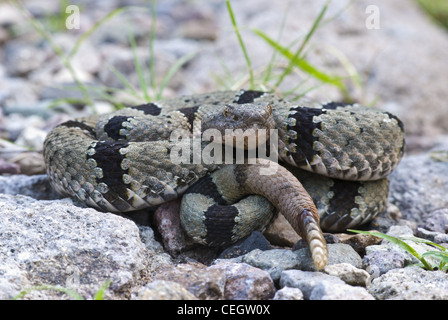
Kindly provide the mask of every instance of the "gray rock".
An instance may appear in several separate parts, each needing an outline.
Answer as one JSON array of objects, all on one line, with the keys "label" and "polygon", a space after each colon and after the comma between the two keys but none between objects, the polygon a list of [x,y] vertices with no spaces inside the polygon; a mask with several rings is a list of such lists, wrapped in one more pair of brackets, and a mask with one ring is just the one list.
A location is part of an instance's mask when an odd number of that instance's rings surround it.
[{"label": "gray rock", "polygon": [[360,287],[354,287],[346,284],[334,283],[326,281],[322,281],[314,287],[309,298],[311,300],[375,300],[373,296],[364,288]]},{"label": "gray rock", "polygon": [[319,272],[306,271],[296,270],[287,270],[282,272],[279,283],[281,288],[287,287],[291,287],[300,289],[303,293],[304,299],[309,299],[315,287],[321,282],[326,281],[332,284],[338,284],[342,285],[345,283],[337,277],[332,276]]},{"label": "gray rock", "polygon": [[[112,66],[110,67],[102,68],[98,75],[100,81],[109,87],[118,88],[124,88],[125,84],[117,77],[115,72],[117,71],[127,78],[127,80],[134,85],[138,85],[138,77],[136,73],[134,57],[133,53],[126,48],[114,45],[106,45],[99,49],[105,51],[102,54],[107,65]],[[141,61],[146,61],[148,51],[144,52],[140,49],[138,52],[138,58]]]},{"label": "gray rock", "polygon": [[448,231],[448,208],[442,208],[444,209],[439,209],[431,212],[428,217],[425,221],[423,228],[424,228],[430,231],[442,233],[447,233]]},{"label": "gray rock", "polygon": [[286,219],[282,214],[277,214],[264,232],[264,235],[272,245],[283,247],[293,247],[297,242],[301,240],[300,236],[298,235]]},{"label": "gray rock", "polygon": [[18,40],[13,41],[9,41],[4,47],[4,51],[3,63],[6,67],[7,74],[14,77],[23,76],[41,67],[48,58],[48,53],[40,48],[36,44]]},{"label": "gray rock", "polygon": [[281,272],[284,270],[293,269],[300,269],[301,263],[297,255],[290,250],[286,249],[275,249],[263,251],[259,249],[256,249],[245,255],[244,254],[242,261],[250,265],[267,271],[272,279],[272,280],[277,281],[279,280]]},{"label": "gray rock", "polygon": [[[394,225],[389,228],[386,234],[397,238],[412,237],[414,236],[414,232],[413,231],[409,226],[399,225]],[[388,243],[388,241],[387,240],[383,240],[383,242]]]},{"label": "gray rock", "polygon": [[244,263],[223,263],[214,265],[208,268],[211,270],[215,270],[225,275],[226,281],[224,299],[235,300],[264,300],[273,298],[275,291],[275,287],[273,282],[269,275],[266,271],[256,268]]},{"label": "gray rock", "polygon": [[[13,99],[7,99],[7,103],[3,108],[4,112],[8,115],[8,119],[11,120],[11,123],[4,123],[5,130],[7,130],[11,140],[14,140],[20,133],[22,129],[31,126],[37,126],[41,128],[48,127],[48,122],[43,122],[55,115],[55,110],[60,110],[59,106],[64,104],[62,102],[58,103],[58,107],[54,109],[49,108],[53,102],[49,100],[43,100],[35,101],[36,97],[28,95],[26,92],[27,88],[23,87],[25,99],[30,98],[32,100],[21,101],[17,101],[14,96]],[[22,99],[20,92],[20,88],[17,88],[17,99]],[[0,102],[2,93],[0,91]],[[9,93],[13,95],[13,92]],[[30,94],[32,94],[31,90]]]},{"label": "gray rock", "polygon": [[363,268],[371,273],[372,277],[377,277],[393,269],[399,268],[403,268],[405,265],[405,258],[404,253],[392,250],[390,251],[380,250],[374,250],[376,251],[371,251],[363,257]]},{"label": "gray rock", "polygon": [[[337,264],[344,263],[349,263],[357,268],[361,268],[362,264],[362,260],[360,256],[350,245],[339,243],[335,243],[333,244],[327,244],[329,252],[328,262],[327,265]],[[304,248],[293,252],[298,255],[302,265],[301,269],[308,271],[313,271],[317,270],[311,257],[311,254],[308,248]]]},{"label": "gray rock", "polygon": [[155,279],[179,283],[200,300],[214,300],[223,299],[225,295],[226,280],[227,280],[226,274],[220,270],[216,269],[210,269],[206,266],[200,263],[188,262],[190,263],[186,263],[175,265],[167,265],[166,267],[159,269],[155,275]]},{"label": "gray rock", "polygon": [[32,176],[20,175],[13,175],[11,176],[0,176],[0,194],[6,194],[15,195],[17,194],[24,195],[40,200],[52,200],[59,199],[62,197],[52,189],[49,183],[47,175],[36,175]]},{"label": "gray rock", "polygon": [[41,129],[33,127],[28,127],[23,129],[17,138],[15,142],[15,143],[19,145],[28,147],[32,150],[34,150],[41,151],[44,143],[44,141],[47,135],[47,132]]},{"label": "gray rock", "polygon": [[[381,239],[377,237],[369,235],[361,234],[351,234],[339,233],[341,234],[337,234],[338,241],[334,243],[342,243],[350,245],[356,252],[362,256],[365,254],[365,248],[368,246],[377,244],[381,242]],[[327,242],[328,244],[328,239]]]},{"label": "gray rock", "polygon": [[[245,238],[238,241],[234,244],[225,249],[219,256],[219,258],[226,259],[235,258],[239,256],[244,255],[254,250],[258,250],[260,251],[270,249],[271,245],[266,239],[260,231],[253,231],[249,236]],[[252,265],[254,264],[248,263]]]},{"label": "gray rock", "polygon": [[[71,58],[71,64],[74,69],[79,73],[87,74],[92,75],[98,72],[103,68],[102,60],[97,46],[92,43],[91,39],[87,38],[78,49],[75,54]],[[60,47],[68,53],[73,47],[73,43],[77,40],[75,36],[68,32],[64,32],[53,35],[52,40]]]},{"label": "gray rock", "polygon": [[164,246],[169,253],[176,255],[193,245],[191,241],[181,227],[179,214],[180,204],[180,200],[174,200],[162,204],[157,208],[154,214],[154,222],[161,236]]},{"label": "gray rock", "polygon": [[448,300],[448,274],[440,271],[426,271],[418,267],[408,267],[406,268],[392,270],[372,281],[372,285],[368,287],[368,292],[377,299],[384,300],[394,299],[395,300]]},{"label": "gray rock", "polygon": [[[136,87],[140,85],[138,76],[135,65],[135,57],[133,52],[128,48],[111,44],[105,44],[99,48],[105,62],[108,67],[101,68],[98,74],[98,77],[101,82],[109,87],[116,88],[125,88],[126,85],[121,78],[117,76],[117,71],[126,78],[127,81]],[[178,60],[174,54],[166,51],[160,51],[158,47],[155,47],[154,58],[157,62],[154,66],[155,70],[155,74],[158,78],[157,81],[161,81],[173,65]],[[146,68],[145,63],[148,59],[149,52],[147,47],[136,47],[135,54],[143,66],[143,68]],[[170,80],[172,82],[180,75],[178,74]]]},{"label": "gray rock", "polygon": [[285,287],[275,292],[273,300],[302,300],[304,299],[302,291],[297,288]]},{"label": "gray rock", "polygon": [[197,297],[202,300],[214,300],[218,299],[241,300],[270,299],[274,296],[275,290],[274,283],[267,272],[244,263],[235,263],[227,261],[207,267],[200,263],[194,263],[192,262],[175,266],[169,266],[159,270],[155,276],[157,280],[163,280],[176,282],[180,284]]},{"label": "gray rock", "polygon": [[154,233],[153,229],[147,226],[139,225],[138,224],[140,238],[142,242],[145,246],[147,248],[148,252],[155,253],[163,255],[170,261],[170,255],[165,252],[163,247],[161,243],[156,240],[155,239]]},{"label": "gray rock", "polygon": [[3,26],[9,26],[17,24],[23,22],[23,14],[18,7],[14,6],[13,6],[9,3],[0,3],[0,25]]},{"label": "gray rock", "polygon": [[448,234],[446,233],[431,231],[428,230],[423,228],[418,228],[417,231],[417,237],[423,238],[438,244],[441,244],[448,243]]},{"label": "gray rock", "polygon": [[[428,223],[436,225],[435,221],[436,217],[439,213],[433,215],[433,212],[439,211],[442,208],[448,208],[448,199],[446,195],[448,192],[448,162],[434,161],[429,154],[411,156],[405,157],[397,168],[390,176],[390,192],[389,201],[398,206],[404,218],[412,221],[416,221],[420,227],[424,227]],[[445,213],[441,213],[442,221],[446,221]],[[445,225],[439,225],[439,231]]]},{"label": "gray rock", "polygon": [[[414,231],[408,226],[397,225],[395,226],[391,226],[387,232],[387,235],[398,238],[403,237],[410,237],[414,236]],[[384,240],[382,241],[386,241],[388,240]]]},{"label": "gray rock", "polygon": [[[149,39],[148,32],[151,22],[148,18],[148,12],[139,10],[128,10],[125,15],[118,15],[111,21],[106,24],[103,28],[99,28],[96,32],[92,34],[91,38],[93,42],[102,46],[113,44],[119,47],[129,46],[129,33],[131,31],[138,44],[140,39]],[[116,8],[117,3],[107,1],[98,3],[102,8],[97,8],[96,15],[101,14],[101,12],[110,12]],[[164,19],[161,17],[157,17],[157,24],[162,23],[162,29],[164,29],[163,23]],[[129,24],[130,30],[128,32],[122,28],[124,26]],[[136,2],[132,2],[128,5],[136,5]],[[121,5],[126,6],[125,2],[121,2]],[[129,23],[129,21],[133,21],[133,25]]]},{"label": "gray rock", "polygon": [[[382,273],[394,268],[406,266],[413,264],[419,263],[420,261],[410,253],[403,249],[397,245],[386,240],[383,240],[381,245],[374,245],[366,248],[366,255],[363,262],[365,268],[369,265],[375,269],[377,273],[383,274]],[[412,230],[406,226],[392,226],[387,233],[387,234],[398,238],[413,248],[420,255],[428,251],[433,251],[434,247],[421,242],[412,240],[414,236]],[[437,260],[431,257],[424,257],[431,265],[438,263]]]},{"label": "gray rock", "polygon": [[[393,204],[388,203],[386,212],[381,213],[370,222],[366,227],[367,230],[376,230],[380,232],[385,233],[389,230],[390,226],[399,225],[407,226],[413,230],[417,230],[417,222],[405,219],[404,220],[399,208]],[[381,238],[376,238],[379,239],[381,242]]]},{"label": "gray rock", "polygon": [[315,272],[296,270],[286,270],[281,274],[280,285],[283,288],[291,287],[300,289],[305,300],[373,300],[374,298],[364,288],[351,286],[342,281],[340,278],[319,272]]},{"label": "gray rock", "polygon": [[328,265],[322,270],[326,273],[332,276],[335,276],[339,278],[349,285],[354,286],[366,286],[367,281],[370,276],[370,274],[364,270],[357,268],[350,264],[346,263]]},{"label": "gray rock", "polygon": [[[14,141],[20,145],[27,145],[26,143],[22,143],[16,141],[23,131],[29,128],[37,129],[42,130],[42,128],[46,126],[42,116],[40,103],[28,107],[23,109],[18,106],[14,106],[13,108],[5,108],[3,112],[7,113],[11,111],[14,113],[9,113],[7,117],[7,121],[2,121],[2,130],[5,131],[5,134],[9,141]],[[42,150],[43,143],[42,145],[43,139],[39,146],[33,145],[34,150]],[[22,111],[25,113],[24,115]]]},{"label": "gray rock", "polygon": [[0,173],[1,175],[6,174],[19,174],[21,169],[20,167],[21,166],[16,163],[10,163],[1,158],[0,159]]},{"label": "gray rock", "polygon": [[[92,209],[82,209],[74,206],[66,201],[38,201],[25,196],[15,196],[0,194],[0,206],[2,210],[0,217],[0,299],[9,299],[30,286],[45,284],[73,289],[85,298],[91,298],[99,288],[108,278],[112,282],[106,293],[106,298],[122,299],[130,297],[130,289],[152,273],[158,266],[158,261],[154,262],[150,260],[151,255],[140,240],[138,227],[131,221],[112,214],[102,213]],[[25,297],[38,297],[48,299],[57,299],[61,298],[57,291],[48,290],[44,291],[34,291]]]},{"label": "gray rock", "polygon": [[[45,86],[40,90],[39,95],[39,99],[42,101],[49,101],[60,99],[77,100],[81,101],[84,99],[84,95],[82,91],[75,82],[64,82],[56,86]],[[97,84],[93,83],[88,83],[86,90],[91,98],[98,100],[102,97],[99,93],[101,89]],[[70,109],[64,106],[60,107],[58,103],[58,108],[63,109],[63,111],[71,113],[73,117],[78,116],[80,111],[75,109]],[[48,106],[49,102],[47,102]]]},{"label": "gray rock", "polygon": [[0,77],[0,102],[6,114],[19,111],[20,113],[20,109],[27,110],[28,114],[30,114],[31,107],[34,107],[34,114],[39,111],[40,107],[39,103],[37,103],[37,96],[35,92],[35,86],[27,81],[20,78],[4,78]]},{"label": "gray rock", "polygon": [[133,299],[138,300],[196,300],[197,298],[191,293],[178,283],[174,282],[159,280],[157,280],[147,284],[141,288]]}]

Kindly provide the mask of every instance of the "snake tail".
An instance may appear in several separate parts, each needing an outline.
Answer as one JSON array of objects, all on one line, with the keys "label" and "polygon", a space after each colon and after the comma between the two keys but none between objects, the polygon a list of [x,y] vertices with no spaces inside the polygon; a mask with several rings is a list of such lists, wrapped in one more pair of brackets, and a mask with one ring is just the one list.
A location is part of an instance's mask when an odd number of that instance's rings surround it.
[{"label": "snake tail", "polygon": [[319,224],[319,221],[316,221],[315,215],[311,212],[307,210],[305,210],[298,214],[299,226],[302,230],[300,234],[305,235],[306,240],[309,246],[315,266],[319,270],[325,267],[327,263],[328,259],[328,249]]},{"label": "snake tail", "polygon": [[282,213],[293,228],[301,237],[307,241],[315,265],[318,270],[322,269],[326,264],[328,260],[328,252],[327,245],[320,227],[320,221],[319,214],[312,199],[297,178],[287,170],[278,165],[276,175],[264,175],[260,174],[260,169],[275,165],[268,160],[262,159],[258,159],[258,163],[254,165],[249,164],[245,165],[236,165],[234,168],[234,174],[240,185],[250,194],[257,194],[265,197]]}]

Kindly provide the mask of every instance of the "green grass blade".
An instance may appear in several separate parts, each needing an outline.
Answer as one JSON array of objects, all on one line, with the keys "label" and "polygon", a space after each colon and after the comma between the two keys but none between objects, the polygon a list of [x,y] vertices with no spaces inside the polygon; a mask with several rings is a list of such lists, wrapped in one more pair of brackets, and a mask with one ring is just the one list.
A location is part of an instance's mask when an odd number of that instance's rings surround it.
[{"label": "green grass blade", "polygon": [[150,80],[150,84],[154,92],[156,92],[155,70],[154,48],[155,35],[156,31],[157,13],[156,9],[157,7],[157,0],[152,0],[151,5],[151,22],[150,29],[149,50],[149,64]]},{"label": "green grass blade", "polygon": [[[265,75],[263,80],[263,84],[267,84],[268,80],[271,79],[272,70],[273,70],[277,55],[277,51],[275,50],[274,49],[269,63],[268,64]],[[284,29],[286,22],[287,13],[289,12],[289,7],[290,3],[288,3],[287,7],[283,15],[281,24],[278,36],[277,37],[279,42],[282,37]]]},{"label": "green grass blade", "polygon": [[346,71],[348,75],[348,78],[352,79],[353,82],[357,87],[362,88],[362,82],[361,77],[356,68],[350,61],[346,55],[343,52],[332,46],[326,46],[326,51],[330,53],[332,55],[337,59],[338,59],[341,64]]},{"label": "green grass blade", "polygon": [[67,56],[68,59],[70,59],[78,52],[80,47],[84,41],[90,37],[96,30],[106,22],[115,16],[127,10],[131,9],[131,7],[121,7],[123,8],[118,8],[114,10],[107,14],[107,15],[96,22],[95,22],[93,26],[79,37],[72,49]]},{"label": "green grass blade", "polygon": [[221,76],[216,73],[212,72],[212,76],[219,87],[223,87],[224,89],[229,90],[232,86],[232,84],[236,82],[234,78],[234,73],[231,72],[224,61],[223,61],[221,57],[218,56],[217,58],[220,65],[223,71],[224,75],[222,76]]},{"label": "green grass blade", "polygon": [[104,300],[104,297],[105,293],[110,286],[112,282],[110,281],[112,280],[107,279],[101,286],[96,293],[93,298],[93,300]]},{"label": "green grass blade", "polygon": [[129,91],[130,94],[136,97],[140,97],[139,93],[138,93],[136,88],[132,85],[126,77],[125,75],[124,75],[118,70],[113,66],[109,64],[106,64],[106,68],[107,66],[114,74]]},{"label": "green grass blade", "polygon": [[[313,66],[304,59],[298,57],[294,54],[287,48],[282,46],[276,42],[260,30],[255,29],[254,32],[264,40],[276,50],[288,59],[292,65],[297,67],[308,74],[321,81],[322,82],[331,84],[337,87],[342,90],[346,87],[344,85],[339,78],[331,76]],[[279,81],[276,82],[279,84]]]},{"label": "green grass blade", "polygon": [[[103,100],[108,102],[115,106],[116,109],[121,109],[125,107],[121,102],[117,101],[117,97],[113,93],[118,93],[124,91],[121,89],[113,88],[105,86],[101,86],[98,85],[90,88],[91,91],[98,95],[99,99],[103,99]],[[137,101],[143,101],[144,99],[139,94],[135,95],[131,93],[130,92],[130,96],[134,97]]]},{"label": "green grass blade", "polygon": [[408,252],[418,259],[423,265],[425,269],[429,270],[433,270],[432,268],[426,260],[416,251],[408,244],[405,242],[395,237],[378,232],[372,231],[367,231],[353,230],[349,229],[348,231],[361,234],[372,235],[389,241],[397,245],[401,248]]},{"label": "green grass blade", "polygon": [[238,39],[239,43],[244,55],[249,72],[250,86],[251,89],[254,89],[254,78],[252,64],[241,36],[236,21],[231,5],[229,0],[226,0],[227,9],[236,35]]},{"label": "green grass blade", "polygon": [[57,98],[59,99],[54,99],[49,102],[47,106],[48,109],[54,109],[56,108],[62,103],[70,104],[75,105],[84,104],[85,102],[85,100],[84,99],[74,98]]},{"label": "green grass blade", "polygon": [[61,292],[66,294],[70,297],[75,300],[84,300],[83,297],[76,292],[74,290],[58,286],[50,285],[37,285],[39,286],[34,286],[21,291],[20,293],[13,297],[13,300],[18,300],[24,298],[24,296],[33,291],[50,290]]},{"label": "green grass blade", "polygon": [[[438,266],[439,270],[444,271],[445,271],[448,269],[446,265],[448,264],[448,251],[428,251],[422,254],[422,256],[427,257],[431,257],[440,260],[440,262]],[[445,248],[444,248],[445,250],[447,249]]]},{"label": "green grass blade", "polygon": [[59,13],[54,14],[50,14],[46,13],[44,16],[44,23],[47,22],[50,30],[58,31],[62,31],[66,30],[66,26],[65,24],[66,20],[69,15],[70,14],[65,12],[66,7],[70,4],[69,0],[59,0]]},{"label": "green grass blade", "polygon": [[430,153],[431,160],[432,159],[436,161],[443,162],[448,162],[448,151],[444,150],[437,150]]},{"label": "green grass blade", "polygon": [[309,41],[311,37],[317,29],[317,28],[323,17],[324,16],[329,4],[330,0],[328,0],[322,8],[319,14],[315,20],[311,28],[306,35],[304,40],[290,61],[290,63],[276,83],[275,87],[277,87],[282,83],[284,78],[289,74],[290,74],[294,65],[297,65],[297,61],[301,54],[304,48]]},{"label": "green grass blade", "polygon": [[21,2],[15,2],[16,6],[22,13],[30,23],[35,31],[39,33],[41,37],[45,39],[50,45],[55,53],[60,59],[65,67],[69,72],[78,87],[82,93],[85,99],[87,105],[93,107],[94,103],[86,87],[79,79],[74,69],[69,60],[65,55],[63,51],[53,40],[50,34],[46,30],[42,24],[38,21],[32,15],[24,6]]},{"label": "green grass blade", "polygon": [[134,61],[134,65],[138,76],[140,87],[143,92],[144,97],[147,102],[148,100],[148,102],[152,100],[149,94],[146,79],[145,80],[143,69],[137,54],[137,47],[134,35],[133,34],[129,27],[129,39],[133,55]]},{"label": "green grass blade", "polygon": [[317,89],[320,85],[311,86],[307,88],[300,89],[300,91],[299,92],[299,88],[305,86],[306,82],[307,84],[308,79],[304,79],[306,80],[301,81],[297,86],[292,88],[284,93],[284,96],[287,97],[288,101],[293,102],[298,100],[305,96],[310,92]]},{"label": "green grass blade", "polygon": [[448,263],[448,253],[447,251],[441,252],[443,251],[428,251],[424,253],[423,252],[422,256],[429,256],[434,257],[438,259],[439,259],[445,263]]},{"label": "green grass blade", "polygon": [[438,244],[426,239],[415,237],[408,237],[405,239],[413,241],[417,243],[422,243],[433,246],[441,250],[441,251],[445,251],[448,249]]},{"label": "green grass blade", "polygon": [[158,91],[156,96],[156,100],[162,99],[163,95],[163,91],[168,83],[174,75],[182,66],[193,58],[196,54],[196,52],[195,52],[188,54],[177,60],[171,67],[163,79],[161,83]]}]

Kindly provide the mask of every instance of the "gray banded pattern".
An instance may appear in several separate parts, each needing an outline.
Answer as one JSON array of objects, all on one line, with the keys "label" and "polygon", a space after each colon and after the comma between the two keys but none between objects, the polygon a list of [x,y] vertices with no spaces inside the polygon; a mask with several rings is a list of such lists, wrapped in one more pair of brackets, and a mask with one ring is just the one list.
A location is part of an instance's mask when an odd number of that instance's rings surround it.
[{"label": "gray banded pattern", "polygon": [[[404,131],[402,122],[392,114],[356,104],[330,103],[320,104],[303,100],[294,104],[272,94],[256,91],[241,90],[209,93],[164,100],[128,108],[104,115],[72,120],[57,126],[45,140],[44,151],[48,174],[53,187],[62,194],[77,198],[88,205],[104,211],[123,212],[155,206],[185,194],[183,201],[182,223],[189,234],[198,242],[220,245],[235,241],[255,228],[262,229],[269,223],[275,208],[283,213],[299,234],[308,240],[315,255],[315,263],[321,267],[325,264],[326,245],[321,235],[319,221],[325,230],[338,231],[367,222],[384,209],[387,199],[388,184],[387,176],[398,164],[404,152]],[[255,165],[232,165],[193,163],[194,150],[190,140],[170,141],[171,134],[177,130],[184,130],[193,137],[202,134],[193,130],[204,120],[204,125],[223,126],[219,130],[245,128],[255,124],[258,128],[274,126],[278,131],[278,154],[283,164],[277,175],[261,177],[253,167],[265,167],[268,162],[259,160]],[[189,151],[190,163],[178,164],[171,162],[172,153],[179,149],[179,144]],[[199,149],[204,150],[207,144],[201,141]]]}]

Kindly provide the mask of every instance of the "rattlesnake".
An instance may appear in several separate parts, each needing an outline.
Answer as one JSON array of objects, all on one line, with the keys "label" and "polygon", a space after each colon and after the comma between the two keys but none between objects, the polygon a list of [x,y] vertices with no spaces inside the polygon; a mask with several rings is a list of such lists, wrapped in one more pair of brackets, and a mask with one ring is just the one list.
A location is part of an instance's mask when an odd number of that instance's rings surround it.
[{"label": "rattlesnake", "polygon": [[[326,264],[328,252],[320,227],[330,231],[340,231],[369,221],[384,209],[387,200],[388,186],[387,176],[397,165],[403,155],[404,145],[404,132],[402,122],[392,114],[356,104],[299,102],[291,103],[273,94],[248,90],[207,93],[165,100],[123,109],[110,114],[67,121],[51,131],[44,144],[44,154],[50,183],[61,194],[76,198],[99,210],[115,212],[125,212],[158,205],[183,195],[181,218],[183,226],[189,235],[198,242],[214,245],[224,245],[245,236],[255,228],[264,228],[271,219],[274,205],[287,219],[299,235],[308,241],[316,267],[320,269]],[[277,129],[278,137],[276,148],[282,165],[278,166],[272,160],[258,158],[254,165],[246,158],[243,164],[206,163],[196,159],[198,146],[202,153],[211,143],[198,138],[206,127],[220,130],[233,129]],[[173,154],[179,155],[179,150],[189,151],[185,165],[173,162]],[[173,134],[180,129],[188,129],[191,135],[186,139],[173,139]],[[259,169],[276,167],[275,175],[261,175]],[[233,207],[227,204],[237,202]]]}]

